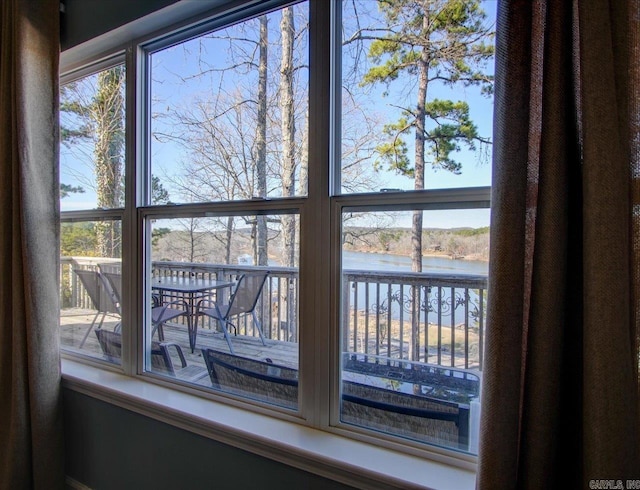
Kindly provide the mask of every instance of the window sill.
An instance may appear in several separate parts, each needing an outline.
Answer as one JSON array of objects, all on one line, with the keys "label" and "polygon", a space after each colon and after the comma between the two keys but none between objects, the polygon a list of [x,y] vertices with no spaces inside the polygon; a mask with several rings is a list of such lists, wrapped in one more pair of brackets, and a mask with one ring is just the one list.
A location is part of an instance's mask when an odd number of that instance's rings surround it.
[{"label": "window sill", "polygon": [[129,377],[68,359],[62,359],[63,385],[67,388],[171,425],[303,470],[359,488],[475,489],[475,472],[371,445],[334,434],[213,401],[148,382],[140,378]]}]

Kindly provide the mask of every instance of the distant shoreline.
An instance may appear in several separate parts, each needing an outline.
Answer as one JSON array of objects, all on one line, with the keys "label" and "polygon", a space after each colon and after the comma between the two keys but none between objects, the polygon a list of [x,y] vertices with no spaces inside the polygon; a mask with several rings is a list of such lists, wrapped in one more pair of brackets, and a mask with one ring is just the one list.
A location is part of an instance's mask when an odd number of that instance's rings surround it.
[{"label": "distant shoreline", "polygon": [[[422,256],[424,258],[440,258],[444,259],[469,261],[479,262],[483,262],[487,263],[490,261],[486,258],[478,257],[478,254],[471,254],[464,256],[459,257],[454,259],[450,254],[446,253],[423,253]],[[368,254],[385,255],[410,258],[409,254],[404,254],[395,252],[387,251],[356,250],[344,250],[348,252]]]}]

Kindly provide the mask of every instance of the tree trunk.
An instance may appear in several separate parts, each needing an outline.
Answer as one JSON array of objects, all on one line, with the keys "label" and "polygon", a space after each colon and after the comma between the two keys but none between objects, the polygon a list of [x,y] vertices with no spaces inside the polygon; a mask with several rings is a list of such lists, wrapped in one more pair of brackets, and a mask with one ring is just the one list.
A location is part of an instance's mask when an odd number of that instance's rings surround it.
[{"label": "tree trunk", "polygon": [[[415,133],[414,189],[423,190],[425,186],[425,122],[426,118],[425,107],[427,96],[429,60],[428,46],[422,47],[421,58],[418,65],[419,74],[416,110]],[[411,255],[413,272],[422,272],[422,245],[423,213],[422,209],[413,212],[412,221],[411,242],[412,246]],[[411,291],[412,299],[412,340],[409,355],[412,360],[420,360],[420,308],[421,304],[420,291],[420,286],[413,286]],[[424,4],[423,27],[424,32],[428,32],[428,6],[426,0]]]},{"label": "tree trunk", "polygon": [[304,125],[302,137],[302,146],[300,154],[299,194],[305,197],[308,193],[308,149],[309,127],[309,109],[308,104],[305,112]]},{"label": "tree trunk", "polygon": [[[95,146],[94,150],[97,202],[97,208],[113,208],[122,206],[121,197],[122,159],[124,143],[124,123],[123,118],[124,104],[122,90],[122,86],[124,79],[124,71],[122,67],[116,67],[98,74],[98,81],[97,90],[91,110],[91,117],[95,125]],[[120,223],[115,221],[99,222],[97,230],[98,253],[103,257],[119,257],[121,253],[120,232]]]},{"label": "tree trunk", "polygon": [[[266,139],[267,117],[267,67],[268,45],[268,21],[265,14],[259,18],[260,24],[259,57],[258,72],[257,114],[256,137],[257,193],[257,197],[265,198],[267,194],[266,163]],[[268,239],[267,216],[257,216],[256,243],[254,261],[257,265],[268,265]]]},{"label": "tree trunk", "polygon": [[[423,190],[425,186],[425,107],[427,95],[428,81],[429,58],[428,47],[422,47],[421,57],[418,67],[419,72],[418,89],[416,104],[415,141],[414,190]],[[413,215],[411,240],[412,244],[412,272],[422,272],[422,243],[423,211],[414,211]],[[423,17],[423,27],[427,32],[428,26],[427,7],[425,4],[425,14]]]},{"label": "tree trunk", "polygon": [[195,228],[196,228],[194,219],[192,217],[189,221],[189,262],[195,262],[196,237]]},{"label": "tree trunk", "polygon": [[230,264],[231,256],[231,244],[233,232],[234,222],[234,216],[227,216],[226,231],[225,254],[225,264]]},{"label": "tree trunk", "polygon": [[[294,28],[293,11],[290,6],[282,10],[281,30],[282,46],[280,90],[281,127],[282,137],[282,175],[283,197],[290,197],[295,195],[295,133],[294,110],[293,77],[293,50]],[[282,222],[284,266],[295,266],[295,217],[290,215],[282,215]]]}]

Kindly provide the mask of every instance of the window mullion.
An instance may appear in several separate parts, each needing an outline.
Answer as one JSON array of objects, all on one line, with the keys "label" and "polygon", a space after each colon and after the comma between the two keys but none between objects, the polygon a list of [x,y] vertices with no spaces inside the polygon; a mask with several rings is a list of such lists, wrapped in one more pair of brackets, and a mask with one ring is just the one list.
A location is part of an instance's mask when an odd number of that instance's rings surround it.
[{"label": "window mullion", "polygon": [[310,48],[309,113],[314,115],[309,121],[308,169],[308,200],[301,217],[300,306],[301,319],[300,358],[301,394],[300,400],[303,416],[314,425],[326,425],[328,421],[329,379],[329,328],[331,317],[329,303],[330,248],[329,181],[329,142],[330,138],[329,93],[331,68],[330,45],[330,10],[324,1],[310,0]]},{"label": "window mullion", "polygon": [[122,353],[122,367],[125,373],[130,375],[137,373],[137,359],[140,318],[141,303],[139,299],[137,253],[139,238],[136,222],[136,204],[137,200],[136,183],[138,178],[136,170],[136,140],[138,132],[137,119],[138,86],[137,59],[137,53],[134,43],[127,47],[125,60],[126,68],[126,74],[125,153],[125,207],[123,219],[122,294],[122,336],[123,340]]}]

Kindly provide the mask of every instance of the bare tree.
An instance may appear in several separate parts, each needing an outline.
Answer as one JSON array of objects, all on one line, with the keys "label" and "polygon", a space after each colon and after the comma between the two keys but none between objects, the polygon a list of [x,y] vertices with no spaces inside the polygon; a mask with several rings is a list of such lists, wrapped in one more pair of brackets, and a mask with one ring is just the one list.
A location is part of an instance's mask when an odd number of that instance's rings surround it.
[{"label": "bare tree", "polygon": [[[181,107],[176,107],[167,117],[173,122],[170,133],[155,133],[156,138],[173,141],[184,147],[188,155],[181,175],[168,176],[168,180],[190,201],[222,200],[264,198],[268,196],[268,142],[267,135],[269,98],[268,93],[269,17],[264,15],[256,19],[200,38],[197,58],[199,70],[188,79],[215,79],[219,85],[204,97],[190,99]],[[268,261],[268,231],[265,217],[259,216],[250,222],[254,263],[266,265]],[[207,55],[212,45],[218,48],[222,42],[227,45],[227,63],[222,65],[217,57],[212,62]],[[231,83],[232,89],[222,81],[229,76],[242,75],[243,80],[254,80],[258,83]],[[233,233],[233,220],[229,219],[227,231],[230,237]]]},{"label": "bare tree", "polygon": [[192,262],[202,262],[207,260],[209,252],[206,243],[207,233],[204,233],[206,229],[200,218],[187,218],[179,220],[181,230],[172,232],[170,241],[167,241],[171,255],[181,261]]},{"label": "bare tree", "polygon": [[[124,121],[124,93],[125,73],[123,65],[98,72],[95,88],[85,83],[78,82],[65,86],[61,92],[61,113],[73,117],[63,120],[61,134],[62,142],[72,146],[75,142],[89,142],[93,145],[91,158],[80,154],[75,155],[81,159],[86,158],[90,160],[95,178],[94,182],[80,176],[80,180],[84,180],[83,185],[95,189],[98,208],[115,208],[123,205]],[[104,257],[119,257],[121,248],[121,227],[119,221],[104,221],[96,224],[98,254]],[[76,145],[75,149],[82,153],[82,145]],[[83,188],[71,188],[76,192]]]},{"label": "bare tree", "polygon": [[[156,138],[178,144],[185,149],[179,174],[167,176],[173,187],[189,201],[202,201],[261,198],[276,196],[289,197],[306,194],[308,119],[308,82],[304,76],[308,68],[306,42],[308,23],[300,6],[283,8],[278,14],[269,14],[201,38],[197,51],[190,44],[188,59],[198,59],[198,71],[183,78],[209,84],[211,89],[184,97],[182,103],[174,106],[164,116],[168,121],[166,133],[154,132]],[[349,128],[349,141],[357,148],[346,152],[344,171],[352,188],[357,190],[359,181],[371,185],[371,176],[377,177],[367,160],[375,151],[374,132],[355,124]],[[282,224],[277,235],[282,244],[281,265],[297,266],[298,215],[284,215],[278,218]],[[268,219],[259,215],[252,225],[254,263],[265,265],[268,261],[269,243],[276,235],[268,233]],[[214,51],[219,54],[221,44],[225,46],[228,55],[224,63],[219,56],[208,58],[208,53]]]},{"label": "bare tree", "polygon": [[[281,51],[280,82],[280,99],[282,146],[282,163],[281,167],[282,181],[282,196],[287,197],[295,196],[295,181],[296,167],[295,144],[296,135],[294,103],[293,56],[293,44],[295,32],[293,12],[292,6],[282,9],[282,17],[280,25],[282,46]],[[295,266],[296,221],[293,215],[283,215],[281,219],[283,237],[284,265]]]},{"label": "bare tree", "polygon": [[[112,208],[123,204],[121,183],[124,153],[124,96],[123,92],[124,78],[124,67],[116,67],[98,73],[98,89],[90,111],[95,127],[95,168],[97,192],[97,207]],[[98,246],[100,254],[105,257],[120,257],[121,241],[120,222],[108,221],[98,223]]]},{"label": "bare tree", "polygon": [[[260,26],[259,51],[258,76],[257,109],[256,142],[257,190],[256,197],[267,198],[267,141],[266,137],[267,129],[267,93],[268,39],[268,17],[264,15],[259,18]],[[254,253],[254,262],[259,265],[268,265],[268,235],[266,216],[256,216],[256,233]]]}]

